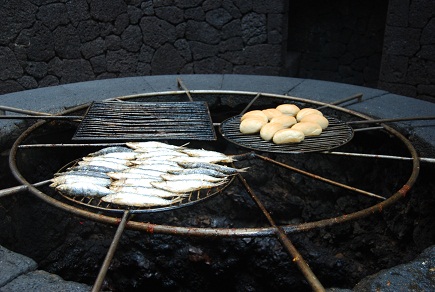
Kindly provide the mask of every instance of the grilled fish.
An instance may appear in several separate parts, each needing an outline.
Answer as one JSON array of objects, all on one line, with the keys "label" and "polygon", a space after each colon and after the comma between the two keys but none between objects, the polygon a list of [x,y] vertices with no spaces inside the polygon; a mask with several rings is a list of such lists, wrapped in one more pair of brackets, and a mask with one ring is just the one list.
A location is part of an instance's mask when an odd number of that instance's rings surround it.
[{"label": "grilled fish", "polygon": [[183,157],[177,156],[179,157],[175,157],[171,158],[172,161],[179,162],[190,162],[195,163],[193,162],[212,163],[225,163],[232,162],[231,158],[230,157],[226,157],[210,156],[191,156]]},{"label": "grilled fish", "polygon": [[69,171],[87,171],[103,173],[107,173],[113,171],[117,171],[113,168],[105,167],[104,166],[92,165],[77,165],[66,169]]},{"label": "grilled fish", "polygon": [[229,156],[228,156],[225,154],[215,151],[200,149],[193,149],[185,148],[178,151],[185,153],[190,156],[195,157],[215,157],[220,160],[224,160],[227,162],[231,162],[234,160]]},{"label": "grilled fish", "polygon": [[90,161],[80,161],[77,163],[81,166],[86,165],[93,166],[97,166],[109,168],[113,169],[117,171],[122,170],[129,168],[129,166],[127,165],[109,161],[101,160],[94,160]]},{"label": "grilled fish", "polygon": [[120,186],[110,189],[116,191],[114,192],[127,193],[133,193],[143,195],[151,196],[155,196],[165,198],[172,198],[182,196],[188,196],[188,194],[183,194],[170,192],[165,190],[155,188],[150,185],[149,187],[133,186]]},{"label": "grilled fish", "polygon": [[106,173],[102,172],[93,171],[83,170],[73,170],[69,171],[57,173],[54,174],[54,177],[64,176],[67,175],[84,176],[88,177],[105,178],[109,178],[109,177]]},{"label": "grilled fish", "polygon": [[114,146],[112,147],[107,147],[95,152],[88,154],[88,156],[97,156],[104,155],[109,153],[122,152],[133,152],[133,150],[129,148],[121,146]]},{"label": "grilled fish", "polygon": [[195,162],[184,162],[182,161],[177,163],[184,168],[206,168],[211,169],[227,174],[236,174],[240,172],[244,172],[249,168],[245,168],[239,169],[235,168],[217,164],[213,163]]},{"label": "grilled fish", "polygon": [[177,146],[160,142],[154,141],[149,141],[145,142],[127,142],[126,145],[131,148],[136,150],[139,149],[146,149],[161,148],[174,149],[178,149],[183,146]]},{"label": "grilled fish", "polygon": [[56,186],[56,190],[63,194],[73,196],[87,196],[91,197],[94,196],[101,197],[109,195],[114,193],[114,191],[102,186],[87,182],[75,182],[73,183],[63,184]]},{"label": "grilled fish", "polygon": [[223,180],[219,182],[211,182],[196,180],[191,180],[187,181],[181,180],[175,180],[171,181],[150,182],[154,187],[172,192],[177,193],[186,193],[201,189],[215,187],[223,184],[227,182],[227,180]]},{"label": "grilled fish", "polygon": [[114,152],[102,155],[101,155],[98,157],[105,158],[111,158],[127,160],[131,160],[135,159],[138,154],[136,152],[132,151],[128,152]]},{"label": "grilled fish", "polygon": [[110,184],[109,188],[114,188],[122,186],[147,187],[152,187],[151,182],[156,181],[161,181],[164,179],[160,178],[156,178],[152,177],[150,178],[125,178],[114,180]]},{"label": "grilled fish", "polygon": [[172,164],[164,164],[156,163],[150,164],[152,163],[146,164],[138,164],[133,167],[135,168],[147,170],[151,170],[165,172],[173,171],[178,170],[182,170],[183,168],[176,163],[175,162]]},{"label": "grilled fish", "polygon": [[52,184],[50,184],[51,187],[55,187],[62,184],[83,183],[89,183],[105,187],[110,185],[111,181],[110,178],[105,178],[91,177],[87,176],[70,174],[65,174],[67,175],[59,176],[56,177],[52,179],[51,178]]},{"label": "grilled fish", "polygon": [[183,168],[180,166],[181,170],[168,170],[167,172],[170,174],[180,175],[187,174],[203,174],[219,178],[224,178],[228,176],[230,174],[226,174],[222,172],[217,171],[213,169],[207,168]]},{"label": "grilled fish", "polygon": [[151,174],[152,173],[145,173],[135,172],[137,173],[129,172],[109,172],[108,175],[111,178],[116,180],[129,179],[152,179],[157,181],[162,180],[160,176],[160,175],[164,173],[160,172]]},{"label": "grilled fish", "polygon": [[150,196],[142,195],[134,193],[114,193],[116,194],[111,194],[102,198],[102,202],[103,201],[120,205],[123,205],[139,207],[148,207],[163,206],[167,206],[181,201],[182,200],[181,196],[174,199],[167,199],[155,196]]},{"label": "grilled fish", "polygon": [[223,180],[225,180],[225,178],[219,178],[211,176],[204,174],[181,174],[177,175],[171,174],[164,174],[160,176],[165,180],[168,181],[172,181],[176,180],[178,181],[182,180],[187,182],[185,183],[190,183],[190,181],[194,180],[210,182],[219,182]]}]

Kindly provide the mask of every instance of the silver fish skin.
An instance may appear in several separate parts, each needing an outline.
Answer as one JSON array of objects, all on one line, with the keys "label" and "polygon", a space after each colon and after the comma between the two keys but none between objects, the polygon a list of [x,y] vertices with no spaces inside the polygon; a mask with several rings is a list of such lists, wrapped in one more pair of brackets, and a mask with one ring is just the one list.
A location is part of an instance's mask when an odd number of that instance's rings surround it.
[{"label": "silver fish skin", "polygon": [[159,171],[159,174],[141,173],[123,172],[109,172],[108,175],[111,178],[116,180],[129,179],[155,179],[153,180],[158,181],[162,180],[163,179],[159,176],[164,173],[160,173]]},{"label": "silver fish skin", "polygon": [[144,148],[140,148],[135,150],[137,159],[143,159],[156,156],[188,156],[188,154],[178,151],[174,149],[161,148],[149,149]]},{"label": "silver fish skin", "polygon": [[227,156],[227,155],[220,152],[209,150],[199,149],[195,149],[185,148],[178,151],[185,153],[190,156],[197,157],[211,157],[215,156],[222,159],[233,159],[229,156]]},{"label": "silver fish skin", "polygon": [[102,197],[102,201],[103,201],[120,205],[124,205],[138,207],[148,207],[167,206],[178,202],[183,199],[180,197],[172,200],[159,197],[155,196],[149,196],[132,193],[116,193],[106,196]]},{"label": "silver fish skin", "polygon": [[52,184],[50,184],[51,187],[55,187],[62,184],[83,183],[91,183],[95,185],[103,186],[104,187],[109,186],[111,182],[110,178],[102,178],[85,176],[69,174],[70,175],[58,176],[54,178],[52,180],[51,178]]},{"label": "silver fish skin", "polygon": [[91,161],[80,161],[77,163],[81,166],[84,165],[97,166],[110,168],[115,170],[118,171],[127,169],[130,166],[123,164],[121,164],[103,160],[95,160]]},{"label": "silver fish skin", "polygon": [[175,170],[182,170],[183,168],[176,163],[172,164],[165,164],[155,163],[153,164],[139,164],[134,166],[134,168],[142,169],[147,170],[152,170],[156,171],[167,172]]},{"label": "silver fish skin", "polygon": [[239,169],[235,168],[217,164],[213,163],[195,162],[178,162],[179,165],[185,168],[207,168],[211,169],[227,174],[236,174],[240,172],[245,172],[249,168],[245,168]]},{"label": "silver fish skin", "polygon": [[83,157],[82,160],[83,161],[104,161],[116,163],[121,164],[128,165],[130,164],[130,160],[118,158],[111,157],[107,157],[103,155],[101,156],[91,157],[87,156]]},{"label": "silver fish skin", "polygon": [[204,181],[209,182],[219,182],[223,180],[225,180],[225,178],[218,178],[204,174],[182,174],[178,175],[170,174],[164,174],[160,176],[165,180],[168,181],[177,181],[181,180],[186,181],[186,183],[190,182],[192,180]]},{"label": "silver fish skin", "polygon": [[127,160],[131,160],[135,159],[138,154],[136,152],[132,151],[130,152],[114,152],[106,154],[100,156],[98,157],[105,158],[110,158]]},{"label": "silver fish skin", "polygon": [[184,157],[176,156],[178,157],[169,158],[173,161],[178,162],[194,162],[213,163],[228,163],[233,162],[231,157],[225,156],[227,157],[209,156],[190,156]]},{"label": "silver fish skin", "polygon": [[172,181],[150,182],[154,187],[172,192],[177,193],[186,193],[206,188],[216,187],[221,185],[227,182],[227,180],[223,180],[219,182],[211,182],[195,180],[186,181],[182,180],[174,180]]},{"label": "silver fish skin", "polygon": [[172,198],[182,196],[188,196],[188,194],[184,194],[174,193],[160,189],[155,188],[151,186],[150,187],[130,186],[120,186],[116,188],[112,188],[115,192],[128,193],[133,193],[143,195],[152,196],[156,196],[164,198]]},{"label": "silver fish skin", "polygon": [[181,174],[203,174],[218,178],[224,178],[229,176],[227,175],[233,175],[231,174],[226,174],[222,172],[217,171],[213,169],[207,168],[182,168],[180,165],[181,169],[179,170],[168,170],[167,172],[170,174],[180,175]]},{"label": "silver fish skin", "polygon": [[127,142],[126,145],[130,148],[137,150],[138,149],[148,149],[159,148],[174,149],[178,149],[183,146],[177,146],[160,142],[154,141],[149,141],[145,142]]},{"label": "silver fish skin", "polygon": [[161,181],[164,179],[160,178],[156,178],[152,177],[153,178],[124,178],[112,181],[109,187],[110,189],[116,188],[122,186],[128,186],[133,187],[131,186],[138,187],[152,187],[151,182],[156,181]]},{"label": "silver fish skin", "polygon": [[112,147],[107,147],[92,153],[88,154],[88,156],[98,156],[110,153],[121,152],[133,152],[133,150],[127,147],[121,146],[110,146]]},{"label": "silver fish skin", "polygon": [[76,183],[64,184],[58,185],[55,189],[63,194],[73,196],[83,196],[90,197],[94,196],[99,197],[103,197],[114,193],[115,192],[105,187],[90,183],[80,182]]},{"label": "silver fish skin", "polygon": [[69,171],[57,173],[54,174],[54,177],[69,175],[84,176],[90,177],[105,178],[109,178],[109,177],[106,173],[93,171],[81,170],[73,170]]},{"label": "silver fish skin", "polygon": [[67,168],[68,171],[89,171],[94,172],[105,173],[103,174],[113,171],[115,171],[115,169],[101,166],[91,165],[75,165],[75,166]]}]

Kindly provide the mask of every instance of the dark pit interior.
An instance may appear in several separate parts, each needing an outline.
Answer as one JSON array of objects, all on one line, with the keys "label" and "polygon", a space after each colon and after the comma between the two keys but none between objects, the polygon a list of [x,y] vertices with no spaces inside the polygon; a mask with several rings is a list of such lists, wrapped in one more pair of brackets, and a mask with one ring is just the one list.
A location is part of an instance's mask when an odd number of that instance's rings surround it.
[{"label": "dark pit interior", "polygon": [[[145,290],[174,291],[284,291],[311,291],[304,277],[275,237],[250,237],[242,238],[220,237],[185,237],[130,230],[125,229],[105,279],[104,289],[108,291],[141,291]],[[291,233],[289,237],[325,287],[351,288],[361,279],[378,271],[410,260],[435,241],[434,216],[430,208],[435,204],[432,194],[434,183],[428,174],[434,173],[434,166],[423,162],[421,174],[408,195],[388,208],[358,220],[323,228]],[[39,268],[59,275],[67,280],[93,284],[115,233],[116,227],[75,216],[46,203],[29,193],[25,192],[3,198],[0,207],[0,243],[7,248],[30,257],[38,262]],[[248,159],[236,163],[236,167],[250,167],[244,177],[278,225],[298,224],[349,214],[377,204],[380,200],[348,191],[276,166],[259,159]],[[292,154],[260,153],[259,154],[315,174],[384,196],[389,197],[405,184],[412,170],[411,161],[339,156],[317,153]],[[228,188],[216,196],[194,205],[169,211],[134,215],[132,220],[174,226],[226,228],[267,227],[268,223],[237,178]],[[95,147],[81,147],[32,148],[20,150],[17,163],[22,175],[32,183],[50,178],[57,170],[69,162],[99,149]],[[351,141],[337,150],[352,152],[410,156],[400,139],[382,130],[358,131]],[[34,132],[25,143],[69,143],[77,124],[64,121],[52,121]],[[245,97],[210,95],[206,99],[209,105],[213,122],[217,123],[240,112],[247,104]],[[211,149],[230,154],[244,153],[249,151],[228,142],[218,134],[218,140],[212,142],[190,141],[189,147]],[[16,185],[16,181],[10,173],[1,173],[1,189]],[[265,98],[255,103],[254,107],[272,106],[283,101]],[[326,108],[325,113],[344,120],[354,119],[354,117]],[[1,169],[7,169],[7,154],[3,151]],[[180,145],[186,141],[168,141]],[[51,190],[45,186],[42,190],[48,194]],[[172,97],[183,101],[184,97]]]}]

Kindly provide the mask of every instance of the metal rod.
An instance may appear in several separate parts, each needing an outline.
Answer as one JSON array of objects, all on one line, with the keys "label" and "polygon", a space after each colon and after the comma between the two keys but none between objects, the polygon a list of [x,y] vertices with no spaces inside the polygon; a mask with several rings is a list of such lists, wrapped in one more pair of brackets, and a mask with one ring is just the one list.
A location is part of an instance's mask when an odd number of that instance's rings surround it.
[{"label": "metal rod", "polygon": [[[27,189],[28,191],[28,186],[26,185],[19,185],[21,186],[17,186],[1,190],[0,191],[0,198],[3,197],[26,191]],[[52,181],[50,180],[46,180],[39,182],[32,185],[36,187],[44,185]]]},{"label": "metal rod", "polygon": [[106,274],[111,262],[124,229],[128,220],[129,212],[127,209],[125,212],[124,210],[123,216],[119,224],[113,240],[111,244],[102,266],[100,270],[97,278],[92,289],[92,292],[95,292],[100,291]]},{"label": "metal rod", "polygon": [[44,116],[46,115],[50,115],[52,114],[41,112],[35,111],[22,109],[6,106],[0,106],[0,110],[12,112],[27,114],[34,115],[40,115]]},{"label": "metal rod", "polygon": [[83,119],[83,116],[66,116],[46,115],[35,115],[31,116],[15,115],[0,115],[0,119],[40,119],[59,120],[79,120]]},{"label": "metal rod", "polygon": [[251,106],[261,95],[261,93],[258,93],[248,104],[242,111],[240,114],[241,115],[243,115]]},{"label": "metal rod", "polygon": [[[414,159],[411,157],[404,157],[398,156],[384,155],[370,154],[358,153],[340,152],[335,152],[325,151],[320,153],[336,155],[349,156],[361,157],[372,158],[381,158],[385,159],[402,160],[411,161]],[[419,160],[423,162],[435,163],[435,158],[431,158],[419,157]]]},{"label": "metal rod", "polygon": [[406,117],[398,118],[378,119],[372,119],[356,121],[350,121],[346,123],[350,125],[354,124],[358,124],[375,123],[394,122],[406,121],[417,120],[434,120],[435,118],[435,116],[422,116],[420,117]]},{"label": "metal rod", "polygon": [[17,147],[21,149],[32,148],[46,148],[65,147],[101,147],[120,146],[124,146],[127,144],[123,143],[79,143],[75,144],[59,143],[55,143],[51,144],[26,144],[20,145]]},{"label": "metal rod", "polygon": [[325,291],[325,289],[302,256],[295,247],[291,241],[287,236],[281,226],[277,226],[270,214],[255,194],[254,192],[240,173],[239,172],[238,177],[256,204],[261,210],[263,214],[268,220],[270,225],[275,229],[275,233],[282,245],[293,258],[293,262],[295,262],[299,269],[305,277],[313,290],[314,291]]},{"label": "metal rod", "polygon": [[378,127],[373,127],[357,128],[352,130],[355,132],[367,131],[374,130],[381,130],[385,128],[381,126],[376,126]]},{"label": "metal rod", "polygon": [[299,173],[313,178],[327,183],[333,185],[341,187],[350,190],[354,191],[358,193],[384,200],[386,200],[386,198],[382,196],[377,195],[373,193],[369,192],[353,187],[322,177],[299,169],[288,165],[277,161],[267,157],[256,154],[256,156],[262,159],[291,170]]},{"label": "metal rod", "polygon": [[358,94],[353,95],[346,98],[342,99],[326,104],[316,108],[319,110],[328,107],[331,105],[338,105],[345,102],[355,99],[358,99],[359,103],[360,102],[363,95],[362,93],[358,93]]},{"label": "metal rod", "polygon": [[182,81],[181,78],[177,78],[177,83],[180,88],[184,90],[190,101],[193,101],[193,99],[191,95],[190,94],[189,90],[185,86]]}]

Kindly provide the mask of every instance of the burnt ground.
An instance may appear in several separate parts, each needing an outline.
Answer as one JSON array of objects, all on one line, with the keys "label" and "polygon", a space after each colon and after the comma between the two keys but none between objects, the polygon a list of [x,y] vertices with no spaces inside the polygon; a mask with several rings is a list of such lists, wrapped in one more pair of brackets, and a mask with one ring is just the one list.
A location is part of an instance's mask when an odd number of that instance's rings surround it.
[{"label": "burnt ground", "polygon": [[[225,289],[232,291],[280,291],[286,289],[309,291],[307,283],[279,242],[274,237],[240,238],[191,238],[125,230],[106,277],[105,288],[111,291],[141,291],[146,288],[167,291],[221,291]],[[423,249],[435,243],[434,208],[435,200],[431,194],[435,184],[429,174],[434,173],[434,166],[423,162],[418,180],[407,196],[392,206],[380,212],[355,221],[320,229],[290,234],[290,238],[325,287],[351,288],[364,277],[415,258]],[[116,230],[114,227],[77,217],[56,208],[26,192],[1,199],[0,205],[0,244],[14,251],[30,257],[38,262],[39,268],[59,275],[67,280],[93,284]],[[351,193],[255,159],[237,162],[238,167],[251,167],[244,176],[278,224],[299,224],[351,213],[374,204],[378,200]],[[313,153],[293,155],[269,154],[264,155],[296,167],[369,191],[388,197],[405,183],[412,169],[410,162],[344,157]],[[133,220],[178,226],[215,227],[241,227],[268,226],[266,221],[239,182],[235,181],[220,195],[192,206],[162,213],[135,215]],[[354,139],[340,151],[371,151],[385,154],[402,155],[406,152],[394,137],[377,134],[356,134]],[[64,162],[84,153],[63,153],[62,161],[57,161],[58,154],[51,151],[49,156],[39,153],[25,156],[20,160],[26,176],[31,176],[35,181],[45,178]],[[220,151],[232,154],[243,150],[219,140],[214,146]],[[9,173],[1,173],[1,189],[14,185],[14,180]],[[7,169],[6,156],[2,156],[2,169]]]}]

